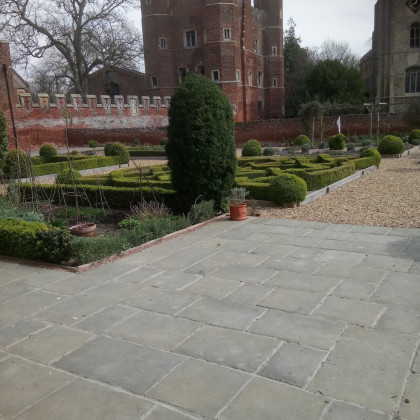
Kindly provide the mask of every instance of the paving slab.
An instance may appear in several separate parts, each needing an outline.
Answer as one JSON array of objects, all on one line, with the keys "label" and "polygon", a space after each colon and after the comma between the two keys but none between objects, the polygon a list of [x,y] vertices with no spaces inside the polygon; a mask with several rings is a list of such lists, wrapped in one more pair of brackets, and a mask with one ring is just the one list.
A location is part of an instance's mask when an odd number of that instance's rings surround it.
[{"label": "paving slab", "polygon": [[365,254],[369,253],[374,245],[369,242],[363,242],[359,240],[353,241],[347,241],[332,239],[322,239],[317,242],[317,247],[320,249],[327,249],[331,250],[352,252],[359,253],[363,253]]},{"label": "paving slab", "polygon": [[168,289],[180,290],[184,288],[188,285],[196,281],[202,277],[201,275],[191,274],[184,272],[180,272],[168,270],[163,270],[158,274],[148,279],[143,283],[145,284],[157,287],[162,287]]},{"label": "paving slab", "polygon": [[20,279],[16,280],[16,283],[22,284],[33,287],[39,288],[43,288],[51,283],[57,282],[57,281],[74,277],[77,275],[63,271],[56,272],[52,270],[44,270],[39,272],[35,272]]},{"label": "paving slab", "polygon": [[302,273],[298,273],[285,270],[282,270],[266,283],[271,285],[289,289],[300,290],[311,292],[327,293],[331,289],[339,283],[341,279],[337,277],[330,277],[318,275],[314,275]]},{"label": "paving slab", "polygon": [[14,283],[9,283],[2,286],[0,286],[0,304],[2,304],[7,301],[30,292],[34,290],[32,288],[27,286]]},{"label": "paving slab", "polygon": [[335,348],[310,384],[309,389],[315,392],[320,392],[331,397],[360,405],[368,409],[392,413],[398,402],[396,396],[400,395],[412,358],[413,353],[416,346],[416,338],[406,335],[352,326],[345,331]]},{"label": "paving slab", "polygon": [[292,254],[297,250],[296,246],[285,244],[278,244],[272,243],[268,244],[264,243],[256,246],[252,251],[257,253],[257,254],[266,256],[268,255],[272,256],[283,257],[287,255]]},{"label": "paving slab", "polygon": [[198,298],[195,294],[182,291],[176,291],[168,289],[152,287],[144,287],[140,291],[125,299],[121,300],[121,304],[136,308],[154,311],[166,314],[172,315],[178,312],[183,308],[190,305],[195,300]]},{"label": "paving slab", "polygon": [[13,344],[18,341],[30,335],[35,333],[40,330],[43,329],[49,325],[48,323],[32,318],[26,318],[14,324],[1,328],[0,329],[0,349],[8,346]]},{"label": "paving slab", "polygon": [[353,324],[372,327],[380,315],[384,311],[385,306],[376,303],[370,302],[357,301],[338,297],[336,296],[329,296],[323,302],[313,313],[312,315],[333,320],[338,320]]},{"label": "paving slab", "polygon": [[201,295],[216,298],[223,298],[227,294],[234,291],[240,287],[242,283],[237,280],[223,279],[213,275],[208,275],[186,287],[184,291],[197,295]]},{"label": "paving slab", "polygon": [[337,401],[333,401],[326,414],[323,418],[323,420],[388,420],[391,418],[389,416],[382,413],[375,412],[353,405],[342,402]]},{"label": "paving slab", "polygon": [[89,379],[97,380],[111,385],[118,386],[131,392],[140,395],[159,381],[166,374],[183,361],[185,357],[111,338],[100,337],[88,343],[56,362],[55,366],[61,369]]},{"label": "paving slab", "polygon": [[34,274],[35,272],[48,271],[43,269],[37,269],[31,266],[27,265],[20,264],[8,262],[0,259],[0,266],[2,270],[0,277],[0,284],[7,284],[13,281],[15,281],[25,276]]},{"label": "paving slab", "polygon": [[408,420],[418,420],[420,417],[420,374],[414,374],[410,376],[404,396],[402,404],[400,411],[400,416]]},{"label": "paving slab", "polygon": [[171,410],[165,407],[159,406],[154,410],[151,414],[144,418],[144,420],[193,420],[191,419],[202,420],[202,416],[200,419],[198,417],[182,414],[182,413]]},{"label": "paving slab", "polygon": [[18,343],[7,348],[7,351],[30,360],[45,364],[49,364],[66,354],[78,348],[94,337],[94,335],[83,331],[75,330],[59,326],[52,326],[26,338]]},{"label": "paving slab", "polygon": [[384,303],[390,306],[395,306],[407,308],[418,311],[420,312],[420,276],[415,274],[390,272],[373,295],[371,299],[376,302]]},{"label": "paving slab", "polygon": [[274,351],[279,346],[281,342],[277,340],[252,334],[214,327],[207,327],[198,331],[192,336],[175,348],[175,351],[185,355],[203,359],[215,363],[250,372],[255,372],[262,364]]},{"label": "paving slab", "polygon": [[309,260],[313,259],[322,253],[322,250],[317,247],[306,247],[300,246],[302,247],[296,247],[293,251],[288,253],[287,256],[292,258],[309,259]]},{"label": "paving slab", "polygon": [[257,245],[258,245],[257,241],[250,240],[248,237],[246,241],[242,240],[222,238],[218,235],[219,236],[209,238],[197,244],[198,247],[208,248],[211,250],[218,250],[222,251],[231,250],[246,252],[250,251]]},{"label": "paving slab", "polygon": [[155,268],[147,267],[139,266],[141,267],[134,268],[118,277],[118,280],[125,282],[134,283],[143,283],[159,274],[163,271]]},{"label": "paving slab", "polygon": [[260,283],[264,283],[266,282],[277,273],[277,270],[273,270],[269,268],[265,268],[260,266],[256,267],[251,267],[234,264],[227,264],[222,267],[214,271],[212,274],[217,277],[224,279],[235,280],[243,282]]},{"label": "paving slab", "polygon": [[266,311],[264,309],[255,307],[250,305],[246,305],[225,301],[221,301],[205,297],[202,299],[195,302],[177,315],[181,317],[206,323],[217,326],[229,328],[236,330],[244,330]]},{"label": "paving slab", "polygon": [[259,375],[300,387],[303,387],[308,384],[310,379],[326,357],[328,353],[322,350],[307,347],[292,343],[285,343],[270,359],[258,373]]},{"label": "paving slab", "polygon": [[414,361],[412,370],[413,370],[414,373],[416,373],[420,374],[420,348],[417,352],[417,354]]},{"label": "paving slab", "polygon": [[249,266],[253,267],[259,265],[263,261],[268,258],[266,254],[260,250],[254,249],[250,252],[243,252],[235,250],[227,249],[220,252],[212,257],[212,259],[218,261],[226,263],[231,263],[232,261],[236,264],[239,264],[246,267]]},{"label": "paving slab", "polygon": [[356,281],[375,284],[379,284],[384,278],[388,271],[387,269],[374,267],[370,267],[362,266],[364,267],[357,266],[355,267],[351,267],[346,273],[345,277],[351,279],[358,280]]},{"label": "paving slab", "polygon": [[344,327],[343,323],[321,319],[303,315],[295,314],[274,310],[268,310],[265,314],[254,323],[249,329],[250,332],[258,334],[265,335],[292,342],[327,350],[333,345],[341,333]]},{"label": "paving slab", "polygon": [[203,361],[192,359],[186,361],[166,377],[158,384],[146,393],[147,396],[199,414],[203,416],[214,418],[217,414],[235,395],[239,390],[250,378],[249,374]]},{"label": "paving slab", "polygon": [[361,267],[365,267],[384,268],[393,271],[408,272],[414,261],[413,259],[405,258],[400,258],[381,255],[368,255],[360,264]]},{"label": "paving slab", "polygon": [[350,266],[356,266],[363,261],[366,255],[362,253],[352,252],[333,250],[326,250],[317,255],[314,259],[315,261],[324,262],[326,263],[333,262]]},{"label": "paving slab", "polygon": [[385,313],[383,313],[381,317],[376,324],[374,328],[390,331],[396,331],[396,332],[414,335],[420,335],[420,312],[414,311],[409,309],[401,308],[388,308]]},{"label": "paving slab", "polygon": [[152,347],[169,350],[173,348],[179,343],[185,339],[201,327],[200,323],[184,319],[176,318],[166,315],[142,310],[121,323],[107,330],[107,334],[118,338]]},{"label": "paving slab", "polygon": [[12,357],[0,363],[0,415],[8,419],[13,418],[21,412],[46,396],[58,388],[73,380],[71,375],[31,362],[14,357]]},{"label": "paving slab", "polygon": [[153,406],[153,404],[140,397],[135,396],[95,383],[89,382],[85,380],[77,379],[31,407],[16,418],[16,420],[78,420],[82,419],[97,420],[138,420],[141,416],[146,414]]},{"label": "paving slab", "polygon": [[335,289],[332,294],[339,297],[355,300],[367,301],[375,289],[375,285],[370,283],[362,282],[352,279],[345,278]]},{"label": "paving slab", "polygon": [[271,257],[266,260],[262,262],[260,266],[264,268],[275,270],[284,270],[301,273],[311,274],[318,270],[323,264],[314,261],[288,257],[278,258],[280,257]]},{"label": "paving slab", "polygon": [[273,287],[256,283],[242,283],[241,287],[237,289],[225,297],[224,299],[234,302],[239,303],[251,305],[255,305],[259,301],[265,296],[273,290]]},{"label": "paving slab", "polygon": [[209,274],[213,272],[217,269],[223,266],[224,264],[223,262],[214,260],[212,259],[206,259],[208,260],[201,261],[185,270],[186,273],[196,274],[201,275],[205,275]]},{"label": "paving slab", "polygon": [[288,420],[312,420],[320,418],[321,414],[325,407],[327,399],[281,383],[261,378],[256,378],[249,384],[244,389],[219,417],[220,420],[239,420],[250,419],[267,420],[280,419],[279,415],[286,414]]}]

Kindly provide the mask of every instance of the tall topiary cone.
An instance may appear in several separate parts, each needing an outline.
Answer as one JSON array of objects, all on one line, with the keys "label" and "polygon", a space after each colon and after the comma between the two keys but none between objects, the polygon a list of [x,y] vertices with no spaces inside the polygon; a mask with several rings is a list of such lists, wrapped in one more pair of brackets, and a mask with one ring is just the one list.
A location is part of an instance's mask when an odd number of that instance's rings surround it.
[{"label": "tall topiary cone", "polygon": [[187,209],[200,197],[205,200],[214,200],[216,206],[220,206],[222,199],[228,195],[234,184],[234,179],[237,162],[234,134],[234,121],[232,107],[228,99],[219,87],[202,75],[192,74],[186,78],[172,97],[169,112],[168,142],[166,149],[173,187],[176,191],[183,211]]}]

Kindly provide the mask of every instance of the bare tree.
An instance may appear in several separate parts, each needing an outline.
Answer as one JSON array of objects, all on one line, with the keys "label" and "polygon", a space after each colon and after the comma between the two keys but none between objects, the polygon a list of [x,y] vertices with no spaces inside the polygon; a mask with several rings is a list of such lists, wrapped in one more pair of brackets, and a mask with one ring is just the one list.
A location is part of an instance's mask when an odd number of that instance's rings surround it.
[{"label": "bare tree", "polygon": [[332,60],[336,60],[342,63],[347,67],[352,68],[357,68],[359,64],[359,59],[352,51],[347,41],[340,42],[328,39],[323,42],[323,43],[318,52],[317,57],[318,61]]},{"label": "bare tree", "polygon": [[2,0],[0,11],[0,35],[13,41],[13,51],[16,64],[28,65],[30,57],[54,59],[54,71],[58,71],[57,75],[69,80],[75,93],[88,94],[88,73],[101,66],[107,68],[114,65],[137,68],[142,52],[141,34],[128,22],[124,15],[139,3],[135,0]]}]

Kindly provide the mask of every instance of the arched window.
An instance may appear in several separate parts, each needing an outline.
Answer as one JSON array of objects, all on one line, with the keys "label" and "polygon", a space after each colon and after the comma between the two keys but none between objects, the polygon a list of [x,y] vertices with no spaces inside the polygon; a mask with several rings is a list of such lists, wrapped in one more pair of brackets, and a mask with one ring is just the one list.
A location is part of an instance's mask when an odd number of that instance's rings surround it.
[{"label": "arched window", "polygon": [[418,23],[413,23],[410,27],[410,48],[420,48],[420,24]]},{"label": "arched window", "polygon": [[406,70],[405,83],[405,92],[408,93],[420,93],[420,67],[412,67]]}]

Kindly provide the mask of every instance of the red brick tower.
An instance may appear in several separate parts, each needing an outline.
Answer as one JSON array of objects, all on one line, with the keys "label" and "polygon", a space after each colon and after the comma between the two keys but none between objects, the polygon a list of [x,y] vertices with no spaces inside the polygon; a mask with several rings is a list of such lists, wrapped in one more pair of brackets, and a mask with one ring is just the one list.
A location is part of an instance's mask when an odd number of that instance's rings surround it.
[{"label": "red brick tower", "polygon": [[149,96],[171,96],[182,81],[190,72],[202,73],[219,85],[229,98],[235,111],[237,121],[249,121],[261,118],[278,118],[284,114],[282,1],[283,0],[254,0],[255,7],[251,5],[251,0],[141,0],[142,20],[145,54],[147,91]]}]

